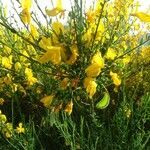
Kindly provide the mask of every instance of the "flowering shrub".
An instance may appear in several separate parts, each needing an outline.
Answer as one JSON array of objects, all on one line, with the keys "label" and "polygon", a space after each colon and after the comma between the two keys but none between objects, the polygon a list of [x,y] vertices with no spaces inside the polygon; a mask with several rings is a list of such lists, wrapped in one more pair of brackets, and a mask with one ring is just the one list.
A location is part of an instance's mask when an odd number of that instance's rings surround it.
[{"label": "flowering shrub", "polygon": [[[75,0],[72,4],[69,12],[64,7],[63,1],[57,0],[52,9],[46,7],[45,11],[41,10],[39,3],[35,0],[36,7],[40,10],[40,16],[42,16],[45,23],[40,22],[36,13],[32,6],[32,0],[14,1],[20,6],[18,10],[14,4],[14,8],[19,19],[18,21],[15,17],[9,22],[5,13],[5,9],[1,8],[0,19],[0,90],[1,98],[0,105],[8,105],[11,103],[17,104],[20,109],[17,113],[22,112],[26,117],[32,114],[35,118],[36,114],[40,115],[41,120],[43,117],[41,112],[47,110],[53,113],[63,112],[69,115],[73,112],[82,110],[88,112],[86,109],[90,109],[92,111],[102,109],[108,109],[105,107],[119,102],[112,99],[117,92],[121,92],[124,85],[125,78],[130,77],[132,70],[130,67],[135,66],[137,61],[136,57],[140,58],[140,63],[149,64],[150,45],[143,45],[150,40],[149,37],[144,41],[140,42],[141,37],[145,35],[149,29],[150,15],[138,11],[138,2],[131,0],[96,0],[95,3],[88,8],[84,10],[84,2]],[[17,134],[26,132],[21,123],[16,129]],[[126,108],[125,112],[128,112],[127,118],[130,118],[131,110]],[[63,23],[63,18],[67,18],[67,22]],[[144,23],[146,30],[142,28]]]}]

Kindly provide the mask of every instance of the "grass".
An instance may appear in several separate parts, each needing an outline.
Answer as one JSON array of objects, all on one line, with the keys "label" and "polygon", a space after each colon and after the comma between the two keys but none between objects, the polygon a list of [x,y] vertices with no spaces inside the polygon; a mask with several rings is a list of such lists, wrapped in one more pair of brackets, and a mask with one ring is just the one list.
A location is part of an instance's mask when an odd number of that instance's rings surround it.
[{"label": "grass", "polygon": [[[4,138],[2,133],[0,137],[1,143],[1,149],[19,149],[29,150],[40,149],[47,150],[51,149],[65,150],[69,149],[74,150],[78,149],[87,150],[104,150],[115,149],[120,150],[124,149],[133,150],[148,150],[150,147],[149,143],[150,133],[149,129],[150,125],[150,110],[150,93],[146,93],[137,100],[132,98],[132,95],[127,94],[129,93],[124,88],[123,94],[119,94],[117,99],[115,100],[117,104],[111,105],[105,110],[96,110],[91,113],[90,114],[88,106],[85,110],[78,110],[78,108],[75,108],[71,116],[69,116],[61,112],[57,114],[48,111],[44,117],[44,114],[39,123],[37,124],[33,122],[32,118],[29,118],[28,122],[29,123],[25,124],[26,128],[26,133],[22,135],[15,135],[12,139],[8,140]],[[127,115],[127,109],[132,111]]]}]

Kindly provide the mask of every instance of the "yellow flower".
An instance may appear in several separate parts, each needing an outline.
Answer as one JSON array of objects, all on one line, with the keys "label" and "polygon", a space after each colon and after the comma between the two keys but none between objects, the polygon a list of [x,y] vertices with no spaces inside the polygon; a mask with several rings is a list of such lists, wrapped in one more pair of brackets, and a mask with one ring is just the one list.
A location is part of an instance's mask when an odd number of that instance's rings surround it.
[{"label": "yellow flower", "polygon": [[89,28],[88,29],[83,36],[83,40],[86,41],[86,45],[88,46],[90,41],[92,40],[92,35],[91,37],[92,30],[93,29]]},{"label": "yellow flower", "polygon": [[68,115],[71,115],[73,108],[73,103],[71,99],[70,103],[69,101],[66,106],[64,111],[68,113]]},{"label": "yellow flower", "polygon": [[85,71],[87,76],[90,77],[97,77],[100,73],[101,72],[101,68],[99,64],[98,63],[95,63],[91,64],[91,65],[87,67]]},{"label": "yellow flower", "polygon": [[20,17],[23,23],[26,24],[30,24],[31,19],[31,15],[28,9],[23,9],[21,13],[20,12]]},{"label": "yellow flower", "polygon": [[60,85],[61,89],[65,90],[67,87],[69,82],[69,78],[65,78],[61,81]]},{"label": "yellow flower", "polygon": [[16,62],[14,66],[15,70],[18,71],[20,70],[22,66],[21,66],[20,62]]},{"label": "yellow flower", "polygon": [[22,53],[24,56],[20,56],[20,62],[24,62],[28,59],[25,57],[29,57],[29,56],[26,50],[23,50]]},{"label": "yellow flower", "polygon": [[108,48],[107,52],[105,56],[107,59],[114,60],[114,59],[117,55],[116,51],[112,48]]},{"label": "yellow flower", "polygon": [[79,54],[78,53],[78,48],[76,44],[75,44],[71,46],[71,53],[72,53],[69,59],[69,61],[68,59],[66,63],[71,65],[75,63]]},{"label": "yellow flower", "polygon": [[54,64],[58,64],[57,65],[61,63],[61,47],[52,46],[50,47],[49,47],[46,53],[41,57],[40,56],[39,62],[41,63],[45,63],[49,61],[50,61]]},{"label": "yellow flower", "polygon": [[22,0],[21,3],[22,9],[23,9],[20,15],[20,17],[23,23],[28,24],[30,24],[31,18],[30,10],[31,8],[32,3],[31,0]]},{"label": "yellow flower", "polygon": [[12,50],[10,50],[12,49],[6,46],[5,45],[3,50],[6,55],[10,55]]},{"label": "yellow flower", "polygon": [[0,98],[0,105],[3,105],[4,103],[4,99],[2,98]]},{"label": "yellow flower", "polygon": [[16,127],[16,132],[19,133],[24,133],[25,131],[24,127],[23,129],[23,124],[21,123],[20,122],[17,128]]},{"label": "yellow flower", "polygon": [[43,36],[42,37],[39,43],[39,46],[46,50],[48,49],[48,47],[52,46],[52,43],[51,38],[47,38]]},{"label": "yellow flower", "polygon": [[90,9],[89,9],[86,14],[87,17],[87,21],[91,23],[93,23],[93,20],[94,22],[96,18],[96,14],[94,10]]},{"label": "yellow flower", "polygon": [[22,8],[24,9],[28,9],[29,10],[31,8],[32,4],[32,0],[22,0],[21,3]]},{"label": "yellow flower", "polygon": [[122,59],[124,65],[128,64],[130,61],[130,56],[127,56]]},{"label": "yellow flower", "polygon": [[100,74],[101,70],[104,66],[104,59],[102,57],[100,52],[97,52],[92,58],[91,63],[92,64],[88,66],[85,71],[87,76],[90,77],[96,77]]},{"label": "yellow flower", "polygon": [[58,35],[62,32],[64,31],[64,27],[63,24],[57,21],[58,22],[53,22],[52,24],[52,28],[54,32]]},{"label": "yellow flower", "polygon": [[102,9],[102,5],[100,4],[103,4],[105,0],[99,0],[96,2],[96,6],[95,9],[97,13],[100,13]]},{"label": "yellow flower", "polygon": [[44,104],[43,105],[47,108],[49,108],[51,104],[54,97],[54,95],[48,95],[50,96],[46,96],[41,99],[40,102]]},{"label": "yellow flower", "polygon": [[12,91],[13,93],[17,91],[18,87],[18,85],[14,83],[11,85]]},{"label": "yellow flower", "polygon": [[35,40],[36,39],[37,39],[39,35],[39,34],[36,27],[35,26],[31,24],[30,26],[30,30],[31,34]]},{"label": "yellow flower", "polygon": [[64,12],[65,11],[62,6],[62,0],[57,0],[57,3],[55,8],[51,10],[47,9],[45,9],[47,15],[50,16],[55,16],[61,13],[62,16]]},{"label": "yellow flower", "polygon": [[28,77],[32,77],[33,75],[32,70],[28,68],[26,68],[25,71],[25,75]]},{"label": "yellow flower", "polygon": [[27,83],[30,87],[31,86],[39,81],[34,77],[28,77]]},{"label": "yellow flower", "polygon": [[8,69],[11,69],[12,67],[12,55],[8,56],[10,57],[2,57],[2,66]]},{"label": "yellow flower", "polygon": [[6,116],[3,114],[2,113],[0,109],[0,123],[4,124],[7,120]]},{"label": "yellow flower", "polygon": [[92,98],[96,92],[96,89],[97,85],[95,81],[95,79],[88,77],[87,76],[84,80],[84,88],[86,88],[86,92],[88,93],[90,98],[92,99]]},{"label": "yellow flower", "polygon": [[147,14],[143,12],[138,12],[130,15],[135,16],[141,20],[141,21],[146,22],[150,22],[150,14]]},{"label": "yellow flower", "polygon": [[102,57],[100,52],[98,51],[93,57],[91,61],[92,64],[97,63],[101,69],[102,68],[104,67],[104,59]]},{"label": "yellow flower", "polygon": [[150,62],[150,46],[144,46],[141,51],[140,55],[141,55],[143,60],[146,62]]},{"label": "yellow flower", "polygon": [[7,137],[5,138],[10,138],[12,136],[13,128],[12,124],[10,123],[6,123],[2,130],[2,133]]},{"label": "yellow flower", "polygon": [[112,79],[115,86],[119,86],[121,84],[121,80],[120,80],[118,75],[116,74],[118,73],[112,73],[114,72],[110,71],[110,75]]},{"label": "yellow flower", "polygon": [[31,0],[22,0],[21,3],[22,9],[22,13],[21,11],[20,17],[23,23],[27,24],[28,23],[29,24],[31,20],[31,16],[30,11],[32,3]]},{"label": "yellow flower", "polygon": [[[96,40],[101,40],[102,37],[105,30],[105,27],[103,22],[101,21],[98,27],[98,30],[96,36]],[[96,30],[97,24],[96,26],[94,22],[94,25],[93,25]]]},{"label": "yellow flower", "polygon": [[9,85],[10,84],[12,83],[12,76],[9,74],[7,74],[5,78],[4,76],[4,80],[3,80],[5,84]]},{"label": "yellow flower", "polygon": [[[89,27],[88,30],[86,30],[85,34],[83,36],[83,40],[87,42],[90,42],[92,40],[93,40],[94,33],[96,29],[97,25],[94,24],[96,23],[92,23]],[[105,30],[105,28],[103,22],[100,22],[99,27],[98,25],[97,33],[95,39],[96,37],[95,41],[98,41],[102,39],[102,36]],[[85,44],[87,45],[89,43]]]},{"label": "yellow flower", "polygon": [[38,81],[37,80],[34,76],[33,78],[33,75],[32,70],[28,68],[25,69],[25,74],[27,79],[27,83],[30,87],[31,86]]}]

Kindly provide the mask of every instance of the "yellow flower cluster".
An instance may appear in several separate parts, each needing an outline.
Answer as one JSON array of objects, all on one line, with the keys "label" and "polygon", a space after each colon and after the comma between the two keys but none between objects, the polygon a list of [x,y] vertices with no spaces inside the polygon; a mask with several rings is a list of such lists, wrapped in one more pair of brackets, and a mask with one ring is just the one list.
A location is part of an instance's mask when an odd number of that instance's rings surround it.
[{"label": "yellow flower cluster", "polygon": [[10,138],[11,137],[13,132],[13,128],[12,124],[7,122],[7,119],[5,115],[3,114],[2,113],[0,109],[0,132],[2,132],[6,138]]},{"label": "yellow flower cluster", "polygon": [[25,133],[25,128],[24,128],[22,123],[19,123],[18,128],[17,126],[16,131],[19,135],[21,133]]},{"label": "yellow flower cluster", "polygon": [[32,1],[31,3],[32,0],[22,0],[21,3],[22,9],[23,9],[20,15],[20,17],[23,23],[28,24],[30,24],[31,18],[30,10],[32,5]]},{"label": "yellow flower cluster", "polygon": [[142,58],[142,61],[143,59],[145,63],[146,63],[150,62],[150,46],[144,46],[142,49],[140,54]]},{"label": "yellow flower cluster", "polygon": [[68,112],[68,115],[71,115],[73,108],[73,104],[72,100],[68,102],[64,110],[67,114]]},{"label": "yellow flower cluster", "polygon": [[121,80],[117,73],[115,73],[111,71],[110,70],[110,75],[112,79],[115,86],[114,92],[115,90],[117,92],[119,85],[120,87],[121,81]]},{"label": "yellow flower cluster", "polygon": [[150,14],[147,14],[143,12],[138,12],[130,15],[135,16],[141,20],[141,21],[146,22],[150,22]]},{"label": "yellow flower cluster", "polygon": [[114,59],[117,55],[117,51],[116,53],[115,49],[111,48],[108,48],[107,52],[105,56],[105,58],[112,60],[114,60]]},{"label": "yellow flower cluster", "polygon": [[55,16],[59,14],[60,14],[60,17],[64,15],[64,11],[65,11],[62,6],[62,0],[57,0],[56,3],[56,7],[55,8],[50,10],[48,9],[45,10],[47,15],[50,16]]},{"label": "yellow flower cluster", "polygon": [[95,81],[95,79],[98,75],[99,76],[100,73],[102,68],[104,68],[104,58],[102,58],[101,54],[98,50],[98,52],[96,52],[92,58],[91,63],[86,69],[85,72],[87,76],[84,80],[84,88],[86,88],[86,92],[88,93],[90,98],[92,98],[96,92],[96,89],[97,85]]},{"label": "yellow flower cluster", "polygon": [[34,76],[33,78],[33,74],[31,69],[30,68],[26,68],[25,70],[25,74],[27,79],[27,83],[30,87],[31,86],[38,81]]},{"label": "yellow flower cluster", "polygon": [[12,123],[7,122],[7,119],[5,115],[3,114],[2,113],[0,109],[0,132],[7,138],[11,138],[13,134],[13,132],[16,131],[16,133],[20,134],[21,133],[25,133],[25,128],[23,128],[23,124],[21,123],[20,122],[18,126],[14,131],[13,127]]},{"label": "yellow flower cluster", "polygon": [[[42,63],[46,63],[50,61],[51,62],[56,65],[58,65],[62,63],[63,62],[67,64],[71,65],[75,63],[79,54],[78,53],[78,48],[76,44],[72,44],[74,45],[70,46],[71,54],[69,58],[70,59],[66,59],[68,58],[68,55],[64,46],[60,43],[59,42],[57,37],[54,33],[53,38],[56,40],[52,40],[48,38],[43,37],[41,41],[40,42],[40,46],[46,50],[46,52],[39,58],[39,62]],[[59,33],[61,34],[62,33],[58,31],[62,31],[62,25],[61,27],[59,22],[56,23],[55,21],[55,28],[53,28],[59,36],[58,32]]]},{"label": "yellow flower cluster", "polygon": [[[40,101],[43,105],[45,107],[51,109],[49,108],[54,108],[52,110],[55,112],[59,112],[62,108],[62,102],[60,105],[53,107],[51,105],[52,101],[53,103],[54,95],[50,95],[48,96],[43,97]],[[73,104],[72,100],[68,102],[65,107],[64,111],[67,113],[69,114],[67,115],[71,115],[73,108]]]},{"label": "yellow flower cluster", "polygon": [[96,83],[94,78],[88,77],[87,76],[84,80],[84,88],[86,88],[86,92],[88,93],[90,98],[92,99],[92,98],[96,92],[97,83]]},{"label": "yellow flower cluster", "polygon": [[40,102],[44,104],[43,105],[47,108],[50,108],[50,106],[53,100],[54,96],[55,95],[48,95],[50,96],[46,96],[41,99]]},{"label": "yellow flower cluster", "polygon": [[[111,71],[110,70],[116,70],[122,67],[126,67],[126,64],[130,61],[130,57],[125,57],[120,60],[116,61],[116,58],[138,45],[139,39],[141,36],[141,32],[134,36],[129,32],[130,26],[138,29],[137,24],[131,25],[129,17],[132,16],[139,18],[142,22],[149,22],[149,15],[144,13],[134,13],[130,15],[131,10],[127,11],[129,6],[131,6],[132,0],[116,0],[107,2],[106,0],[100,0],[96,1],[94,6],[89,9],[85,15],[83,13],[81,18],[76,16],[77,14],[70,11],[69,16],[70,19],[64,26],[57,17],[58,15],[63,16],[65,11],[62,5],[62,0],[54,1],[54,9],[46,9],[46,15],[47,26],[41,23],[40,26],[34,17],[35,21],[31,21],[31,12],[32,0],[21,0],[21,7],[22,11],[20,17],[26,28],[20,31],[10,30],[10,37],[5,36],[5,30],[0,27],[0,37],[2,37],[2,43],[8,43],[9,47],[7,46],[0,45],[0,65],[3,71],[2,70],[0,81],[0,91],[5,92],[7,90],[7,96],[10,97],[12,93],[18,91],[25,95],[26,95],[25,89],[31,88],[31,91],[36,93],[40,97],[44,97],[39,101],[47,108],[52,108],[52,106],[57,113],[62,107],[67,114],[72,114],[74,94],[80,100],[82,96],[83,88],[91,100],[94,96],[97,90],[98,84],[97,79],[100,75],[104,66],[109,67],[103,72],[101,80],[106,79],[106,88],[110,80],[106,72],[109,70],[110,74],[111,79],[116,89],[121,85],[121,79],[118,74]],[[47,94],[42,88],[32,88],[30,87],[36,83],[39,87],[49,87],[45,84],[50,84],[50,90],[51,95]],[[149,47],[146,47],[141,50],[140,55],[144,60],[145,56],[149,61],[149,57],[146,57],[149,51]],[[64,100],[64,96],[60,97],[66,92],[69,96],[71,90],[75,89],[73,97],[69,97],[68,101]],[[101,102],[98,108],[106,108],[101,106],[107,106],[108,102],[108,98]],[[18,133],[24,132],[21,122],[17,129]],[[57,103],[57,99],[56,102],[57,107],[53,101],[57,98],[61,101]],[[76,94],[76,89],[81,90],[80,95]],[[0,105],[4,104],[3,99],[0,99]],[[79,81],[84,78],[83,83]],[[12,40],[12,44],[8,42]],[[56,86],[56,90],[52,88]],[[109,63],[114,62],[113,65]],[[58,97],[54,96],[59,95]]]},{"label": "yellow flower cluster", "polygon": [[9,47],[5,46],[3,47],[3,51],[5,55],[5,56],[1,58],[2,66],[7,69],[11,69],[12,67],[12,60],[13,56],[11,54],[11,49]]}]

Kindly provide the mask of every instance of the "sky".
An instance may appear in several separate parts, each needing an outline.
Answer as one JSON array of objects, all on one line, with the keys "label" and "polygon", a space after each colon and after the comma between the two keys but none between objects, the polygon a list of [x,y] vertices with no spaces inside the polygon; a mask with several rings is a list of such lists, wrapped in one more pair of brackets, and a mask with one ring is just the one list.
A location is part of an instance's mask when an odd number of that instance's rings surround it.
[{"label": "sky", "polygon": [[[21,8],[19,8],[19,4],[15,1],[17,0],[0,0],[2,2],[3,6],[7,8],[8,14],[9,17],[11,15],[12,17],[15,13],[16,14],[13,8],[11,1],[14,3],[15,8],[17,8],[17,11],[20,12],[21,12]],[[50,8],[52,8],[51,1],[53,1],[54,4],[56,1],[57,0],[37,0],[38,3],[42,10],[45,10],[45,7]],[[147,10],[149,9],[150,11],[150,0],[139,0],[140,4],[140,6],[139,10],[141,11],[145,11],[147,8]],[[63,5],[66,10],[69,11],[71,9],[70,4],[69,2],[71,1],[72,2],[75,0],[61,0],[63,1]],[[83,0],[83,2],[86,1],[86,6],[88,6],[95,0]],[[33,5],[33,7],[31,8],[36,10],[37,8],[34,2]],[[42,17],[37,18],[41,21],[43,21],[42,18]],[[65,23],[65,20],[64,21]]]},{"label": "sky", "polygon": [[[144,10],[146,8],[150,8],[150,0],[139,0],[140,4],[141,4],[141,8],[139,9]],[[43,7],[45,8],[45,6],[50,6],[51,2],[51,1],[55,2],[56,0],[37,0],[40,5],[40,7],[44,8]],[[15,3],[16,0],[0,0],[0,1],[5,5],[3,6],[8,5],[9,9],[11,9],[11,1]],[[75,1],[73,0],[62,0],[64,5],[66,9],[69,9],[70,5],[68,2],[71,1]],[[88,5],[94,0],[84,0],[82,1],[86,1],[87,5]]]},{"label": "sky", "polygon": [[[37,0],[41,8],[44,9],[47,5],[47,7],[51,6],[51,1],[53,1],[55,3],[56,0]],[[141,7],[140,5],[140,9],[141,11],[149,8],[150,10],[150,0],[139,0]],[[15,5],[17,5],[16,0],[4,0],[0,0],[5,7],[7,5],[8,10],[12,10],[12,8],[11,1],[14,2]],[[75,0],[62,0],[63,2],[64,7],[68,10],[69,8],[70,10],[70,3],[68,2],[73,1]],[[87,6],[88,5],[90,5],[90,3],[91,3],[95,0],[86,0]],[[85,1],[85,0],[82,0],[84,1]]]}]

